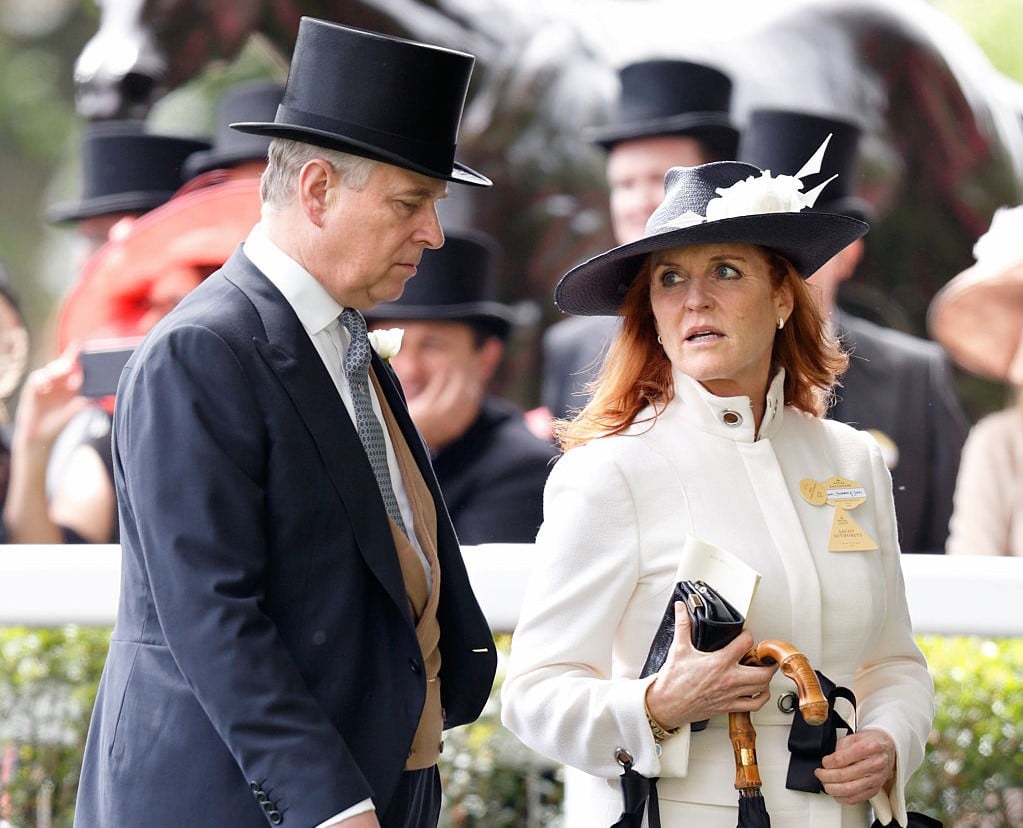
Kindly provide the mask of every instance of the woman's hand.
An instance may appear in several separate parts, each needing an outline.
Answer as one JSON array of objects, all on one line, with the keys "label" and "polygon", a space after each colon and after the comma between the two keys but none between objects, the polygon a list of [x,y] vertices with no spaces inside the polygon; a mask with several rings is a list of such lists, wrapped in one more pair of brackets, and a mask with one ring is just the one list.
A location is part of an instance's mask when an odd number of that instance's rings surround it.
[{"label": "woman's hand", "polygon": [[822,767],[814,771],[826,792],[841,804],[852,805],[866,801],[891,785],[896,763],[896,748],[893,740],[886,732],[875,729],[868,729],[851,734],[838,741],[835,752],[823,758]]},{"label": "woman's hand", "polygon": [[694,721],[699,721],[731,712],[759,711],[769,699],[769,683],[778,665],[756,667],[739,665],[739,660],[753,645],[752,635],[745,631],[723,649],[712,652],[703,652],[693,648],[688,614],[682,602],[675,602],[675,637],[665,661],[646,693],[647,709],[656,721],[669,730]]}]

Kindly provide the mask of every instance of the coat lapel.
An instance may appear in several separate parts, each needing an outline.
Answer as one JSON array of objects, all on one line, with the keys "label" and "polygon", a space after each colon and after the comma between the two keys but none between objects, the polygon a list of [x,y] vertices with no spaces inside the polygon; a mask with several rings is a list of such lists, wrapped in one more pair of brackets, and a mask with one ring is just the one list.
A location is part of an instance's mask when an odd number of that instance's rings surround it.
[{"label": "coat lapel", "polygon": [[223,275],[250,299],[262,319],[267,340],[254,339],[257,351],[282,384],[315,443],[322,462],[338,494],[341,508],[346,512],[361,554],[397,606],[408,616],[408,603],[386,512],[369,462],[354,426],[319,355],[291,307],[272,283],[238,251],[222,269]]}]

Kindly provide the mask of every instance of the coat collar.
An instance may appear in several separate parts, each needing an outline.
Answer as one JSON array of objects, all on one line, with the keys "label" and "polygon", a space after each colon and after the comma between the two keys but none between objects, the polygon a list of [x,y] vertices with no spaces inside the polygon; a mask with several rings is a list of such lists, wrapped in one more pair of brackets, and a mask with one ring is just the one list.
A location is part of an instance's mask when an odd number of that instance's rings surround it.
[{"label": "coat collar", "polygon": [[[673,370],[675,399],[657,417],[683,421],[690,426],[734,442],[752,443],[757,440],[774,437],[781,428],[784,416],[784,390],[785,372],[780,368],[768,387],[765,411],[759,434],[754,431],[754,419],[750,398],[745,396],[727,397],[714,396],[697,381],[678,370]],[[636,423],[630,431],[642,431],[654,412],[648,408],[637,417]]]}]

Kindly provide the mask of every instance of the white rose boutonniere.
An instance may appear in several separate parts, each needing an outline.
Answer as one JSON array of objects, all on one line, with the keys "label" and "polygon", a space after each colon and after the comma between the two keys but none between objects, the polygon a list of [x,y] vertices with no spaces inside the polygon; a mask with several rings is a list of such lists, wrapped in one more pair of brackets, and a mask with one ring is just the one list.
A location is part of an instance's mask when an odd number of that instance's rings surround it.
[{"label": "white rose boutonniere", "polygon": [[399,328],[373,330],[368,332],[369,342],[380,358],[387,362],[400,351],[404,330]]}]

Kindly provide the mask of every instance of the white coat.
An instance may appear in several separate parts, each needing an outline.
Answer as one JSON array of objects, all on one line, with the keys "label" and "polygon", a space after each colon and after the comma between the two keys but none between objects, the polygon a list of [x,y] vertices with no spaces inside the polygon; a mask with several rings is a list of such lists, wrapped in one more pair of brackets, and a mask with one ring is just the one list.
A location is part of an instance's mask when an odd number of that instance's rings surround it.
[{"label": "white coat", "polygon": [[[753,638],[791,641],[824,675],[856,692],[859,728],[881,728],[897,745],[897,776],[890,803],[883,793],[873,800],[879,815],[905,819],[904,783],[922,760],[933,716],[933,687],[924,658],[914,642],[901,573],[890,477],[874,439],[844,424],[815,418],[783,405],[783,373],[772,381],[760,434],[755,436],[750,399],[714,397],[689,377],[675,371],[675,397],[651,425],[652,410],[641,413],[626,434],[597,439],[567,452],[554,467],[544,493],[544,522],[536,539],[540,552],[514,636],[502,697],[504,723],[534,750],[587,774],[586,815],[568,823],[586,828],[611,825],[622,811],[615,751],[621,745],[632,754],[639,773],[658,777],[664,827],[734,828],[736,821],[735,765],[725,716],[712,719],[706,731],[682,734],[665,743],[678,777],[662,777],[662,763],[644,713],[644,693],[652,678],[637,678],[673,588],[679,551],[689,535],[739,556],[763,575],[746,620]],[[869,823],[868,806],[842,807],[827,795],[786,790],[787,740],[791,717],[778,709],[775,698],[795,688],[779,671],[771,684],[772,700],[753,716],[763,794],[775,828],[861,828]],[[835,507],[813,505],[800,494],[800,482],[808,478],[823,482],[836,475],[864,487],[867,500],[849,513],[878,548],[864,552],[828,552]],[[728,426],[721,415],[729,409],[742,415],[740,425]]]}]

